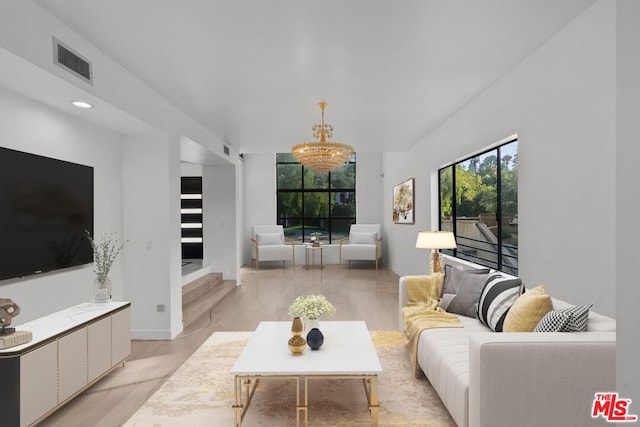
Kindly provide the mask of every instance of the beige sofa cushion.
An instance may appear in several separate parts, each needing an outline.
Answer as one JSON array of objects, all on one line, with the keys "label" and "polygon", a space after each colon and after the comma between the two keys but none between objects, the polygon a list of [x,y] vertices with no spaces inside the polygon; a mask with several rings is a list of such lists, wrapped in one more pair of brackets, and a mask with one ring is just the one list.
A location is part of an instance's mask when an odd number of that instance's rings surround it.
[{"label": "beige sofa cushion", "polygon": [[464,324],[464,328],[438,328],[424,330],[420,336],[417,355],[418,363],[445,405],[447,409],[458,426],[468,426],[469,390],[469,338],[478,333],[492,333],[489,329],[474,318],[459,316],[459,320]]}]

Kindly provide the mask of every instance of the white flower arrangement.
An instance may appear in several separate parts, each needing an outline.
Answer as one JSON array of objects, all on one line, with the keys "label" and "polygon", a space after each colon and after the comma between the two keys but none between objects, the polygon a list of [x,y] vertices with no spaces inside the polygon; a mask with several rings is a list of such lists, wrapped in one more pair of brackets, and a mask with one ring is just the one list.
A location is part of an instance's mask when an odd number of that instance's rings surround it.
[{"label": "white flower arrangement", "polygon": [[89,232],[85,230],[88,239],[91,244],[93,252],[94,262],[93,272],[97,275],[98,282],[104,282],[107,278],[113,263],[125,244],[126,243],[118,244],[118,240],[114,238],[115,233],[104,233],[101,242],[96,242],[91,236]]},{"label": "white flower arrangement", "polygon": [[297,316],[306,319],[318,319],[322,316],[333,317],[336,311],[335,307],[322,295],[308,295],[304,296],[298,296],[290,306],[289,309],[289,315],[293,317]]}]

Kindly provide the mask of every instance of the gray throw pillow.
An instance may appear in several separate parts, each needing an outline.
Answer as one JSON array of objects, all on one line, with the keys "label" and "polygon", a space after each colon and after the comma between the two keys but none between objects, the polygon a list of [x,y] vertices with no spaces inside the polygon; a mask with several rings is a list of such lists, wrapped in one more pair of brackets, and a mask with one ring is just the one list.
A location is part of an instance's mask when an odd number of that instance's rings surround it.
[{"label": "gray throw pillow", "polygon": [[454,298],[455,298],[456,294],[443,293],[438,306],[441,308],[446,311],[447,310],[449,305]]},{"label": "gray throw pillow", "polygon": [[459,288],[455,296],[447,307],[446,312],[458,314],[472,318],[476,317],[477,304],[489,274],[487,269],[485,273],[477,273],[477,270],[464,271],[459,284]]},{"label": "gray throw pillow", "polygon": [[461,270],[453,266],[446,264],[444,267],[444,271],[445,275],[443,285],[443,289],[442,294],[457,294],[459,289],[462,282],[465,277],[470,274],[475,275],[484,275],[488,274],[490,270],[487,268],[479,269],[475,269]]}]

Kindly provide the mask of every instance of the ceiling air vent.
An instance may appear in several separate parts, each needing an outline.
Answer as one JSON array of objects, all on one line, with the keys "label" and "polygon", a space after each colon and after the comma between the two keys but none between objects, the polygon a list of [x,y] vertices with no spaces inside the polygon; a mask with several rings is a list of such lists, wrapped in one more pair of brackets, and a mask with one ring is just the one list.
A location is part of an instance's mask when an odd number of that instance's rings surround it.
[{"label": "ceiling air vent", "polygon": [[224,154],[228,156],[230,155],[230,151],[229,147],[223,144],[223,150]]},{"label": "ceiling air vent", "polygon": [[53,39],[54,63],[66,70],[81,78],[90,84],[93,84],[92,75],[92,66],[91,62],[67,46],[54,37]]}]

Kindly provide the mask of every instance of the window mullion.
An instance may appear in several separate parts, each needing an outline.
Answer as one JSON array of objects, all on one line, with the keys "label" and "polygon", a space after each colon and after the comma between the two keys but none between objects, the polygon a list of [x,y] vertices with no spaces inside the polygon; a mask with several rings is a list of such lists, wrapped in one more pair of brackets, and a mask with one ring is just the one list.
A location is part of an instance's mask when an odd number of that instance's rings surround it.
[{"label": "window mullion", "polygon": [[[451,173],[452,175],[452,202],[451,200],[452,206],[452,231],[457,240],[458,233],[457,232],[457,205],[456,201],[457,199],[456,176],[456,168],[455,164],[450,166],[452,169]],[[453,254],[456,258],[458,249],[454,247]]]},{"label": "window mullion", "polygon": [[497,258],[498,270],[502,271],[503,263],[503,240],[502,217],[502,184],[501,147],[497,147],[497,160],[496,165],[497,169],[496,174],[496,192],[497,190],[496,201],[497,205],[496,207],[498,244],[497,251]]}]

